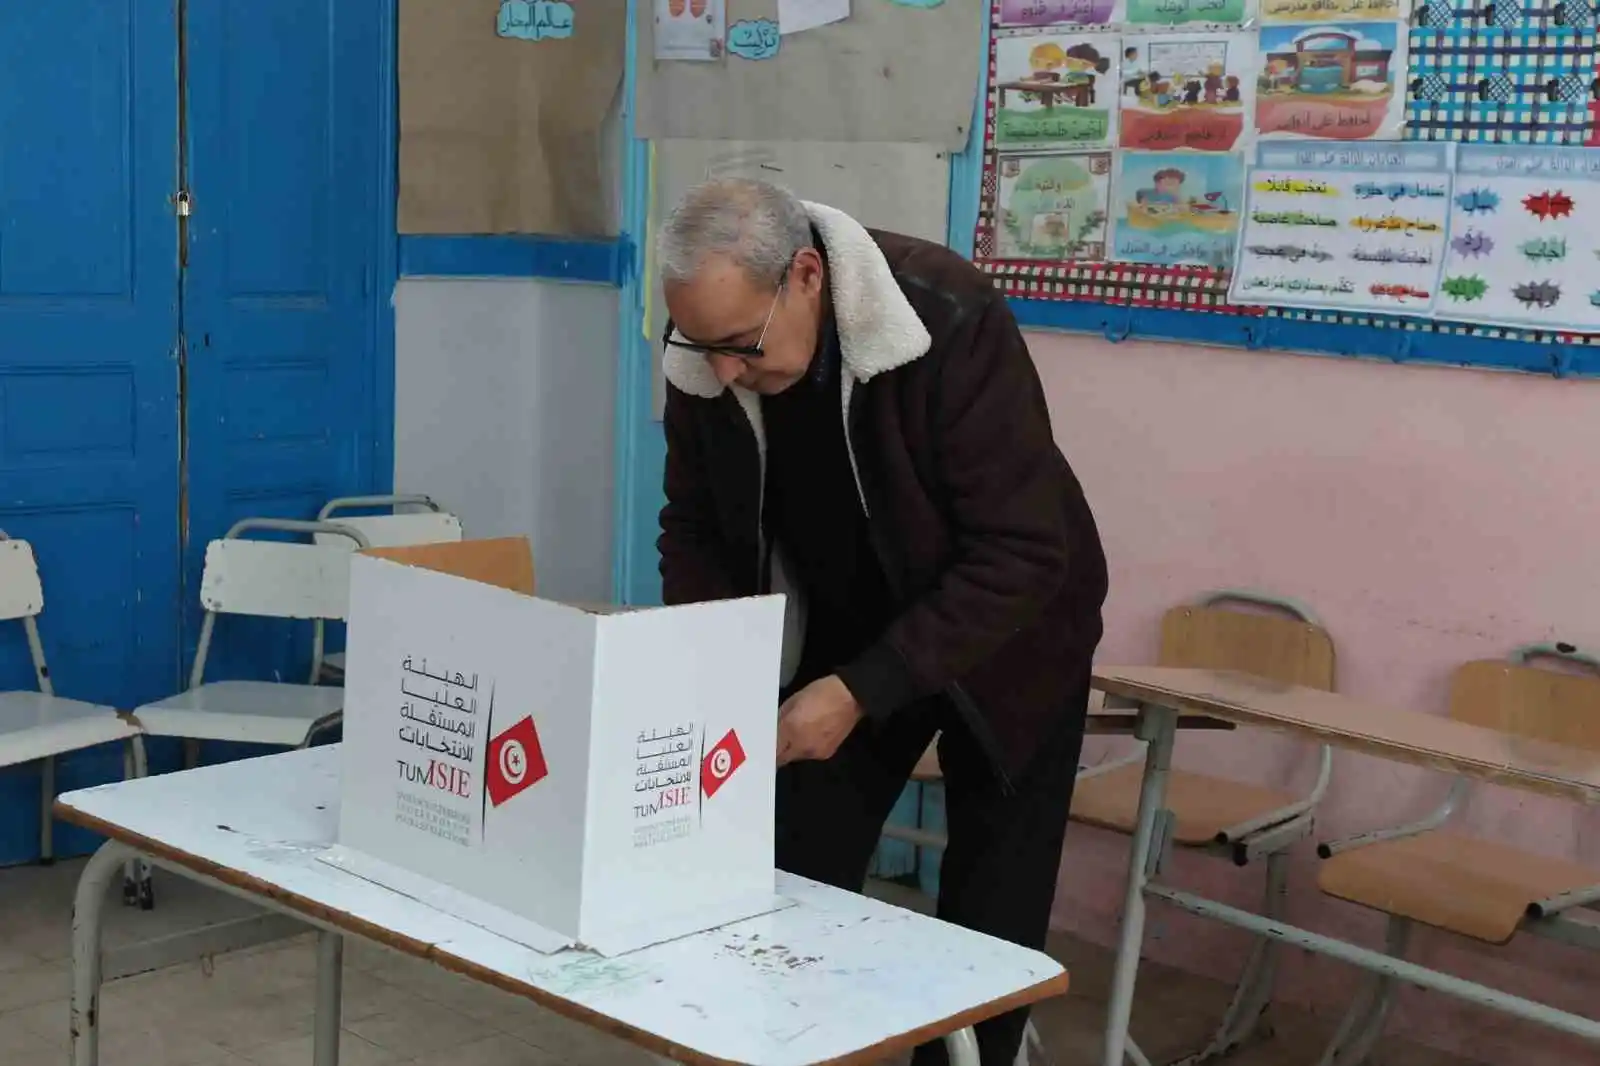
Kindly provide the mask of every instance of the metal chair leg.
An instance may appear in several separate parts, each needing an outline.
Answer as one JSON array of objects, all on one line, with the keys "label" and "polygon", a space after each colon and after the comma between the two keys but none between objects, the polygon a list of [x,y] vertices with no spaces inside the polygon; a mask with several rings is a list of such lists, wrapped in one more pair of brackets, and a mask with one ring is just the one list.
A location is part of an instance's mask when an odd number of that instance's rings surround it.
[{"label": "metal chair leg", "polygon": [[[1338,1029],[1322,1055],[1317,1066],[1361,1066],[1368,1061],[1388,1018],[1399,983],[1397,978],[1389,973],[1378,973],[1371,976],[1350,1006]],[[1392,957],[1403,958],[1409,942],[1412,925],[1411,920],[1391,915],[1386,929],[1385,950]]]},{"label": "metal chair leg", "polygon": [[[153,885],[150,865],[145,859],[134,857],[125,862],[123,878],[122,899],[125,906],[137,906],[144,910],[152,910],[154,903]],[[131,780],[148,776],[148,762],[142,736],[132,736],[124,742],[123,757],[124,780]]]},{"label": "metal chair leg", "polygon": [[55,758],[47,755],[41,761],[41,807],[40,830],[40,864],[49,866],[54,863],[54,829],[53,806],[55,795]]},{"label": "metal chair leg", "polygon": [[[1266,937],[1257,937],[1226,1013],[1209,1043],[1200,1051],[1177,1061],[1173,1066],[1194,1066],[1229,1055],[1254,1036],[1271,1037],[1272,1029],[1264,1020],[1271,1001],[1280,947],[1276,940]],[[1280,851],[1267,855],[1266,878],[1263,913],[1267,919],[1280,920],[1286,917],[1288,852]]]}]

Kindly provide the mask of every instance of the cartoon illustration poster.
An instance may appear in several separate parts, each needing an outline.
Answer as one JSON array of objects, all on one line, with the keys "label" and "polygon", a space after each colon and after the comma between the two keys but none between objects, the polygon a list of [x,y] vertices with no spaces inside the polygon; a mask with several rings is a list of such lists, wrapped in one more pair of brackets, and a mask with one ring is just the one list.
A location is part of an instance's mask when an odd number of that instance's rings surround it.
[{"label": "cartoon illustration poster", "polygon": [[1125,22],[1135,26],[1169,26],[1214,24],[1223,25],[1243,25],[1254,16],[1255,0],[1126,0]]},{"label": "cartoon illustration poster", "polygon": [[1404,120],[1404,77],[1406,69],[1406,38],[1394,23],[1364,23],[1263,26],[1259,36],[1259,56],[1255,103],[1256,129],[1264,136],[1354,140],[1398,137]]},{"label": "cartoon illustration poster", "polygon": [[1409,19],[1412,5],[1410,0],[1259,0],[1259,21],[1266,24],[1298,23],[1303,24],[1319,19],[1329,19],[1339,22],[1403,22]]},{"label": "cartoon illustration poster", "polygon": [[1063,155],[1002,155],[998,162],[998,194],[996,229],[998,259],[1061,261],[1069,260],[1105,260],[1111,159],[1109,151]]},{"label": "cartoon illustration poster", "polygon": [[1129,151],[1121,153],[1113,187],[1113,260],[1171,266],[1185,264],[1225,269],[1233,263],[1243,207],[1243,159],[1239,153],[1159,153]]},{"label": "cartoon illustration poster", "polygon": [[1473,145],[1460,146],[1450,221],[1450,241],[1435,317],[1497,324],[1600,331],[1600,228],[1592,223],[1600,209],[1600,159],[1582,149]]},{"label": "cartoon illustration poster", "polygon": [[1254,102],[1255,36],[1249,33],[1219,34],[1180,34],[1124,38],[1120,80],[1120,145],[1126,149],[1167,150],[1182,148],[1211,151],[1228,151],[1247,141],[1247,118]]},{"label": "cartoon illustration poster", "polygon": [[1039,27],[1078,24],[1102,25],[1123,20],[1119,9],[1121,0],[1001,0],[998,26],[1004,27]]},{"label": "cartoon illustration poster", "polygon": [[1118,37],[1064,32],[1038,35],[1002,37],[996,41],[995,112],[994,144],[998,149],[1108,146],[1116,141]]},{"label": "cartoon illustration poster", "polygon": [[1381,313],[1427,313],[1439,287],[1447,244],[1454,144],[1445,142],[1393,142],[1381,145],[1329,146],[1262,144],[1246,179],[1245,216],[1228,300],[1237,304],[1321,307]]}]

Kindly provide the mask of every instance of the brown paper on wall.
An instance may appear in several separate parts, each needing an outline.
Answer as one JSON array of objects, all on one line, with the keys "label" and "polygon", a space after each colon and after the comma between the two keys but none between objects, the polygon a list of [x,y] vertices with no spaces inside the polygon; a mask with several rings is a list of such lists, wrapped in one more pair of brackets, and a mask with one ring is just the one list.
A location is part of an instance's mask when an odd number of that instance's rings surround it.
[{"label": "brown paper on wall", "polygon": [[400,119],[398,230],[403,233],[460,234],[520,233],[599,237],[615,233],[610,186],[602,177],[602,126],[622,81],[625,61],[627,0],[571,0],[575,22],[571,38],[533,41],[496,36],[498,0],[399,0],[399,97]]}]

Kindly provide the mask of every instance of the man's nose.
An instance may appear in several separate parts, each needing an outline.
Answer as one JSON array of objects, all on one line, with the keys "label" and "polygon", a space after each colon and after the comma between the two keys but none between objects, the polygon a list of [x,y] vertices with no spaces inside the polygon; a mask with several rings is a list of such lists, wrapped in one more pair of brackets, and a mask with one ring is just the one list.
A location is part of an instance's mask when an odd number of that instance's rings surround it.
[{"label": "man's nose", "polygon": [[735,356],[723,355],[708,355],[715,377],[723,387],[732,386],[743,371],[745,366],[744,361]]}]

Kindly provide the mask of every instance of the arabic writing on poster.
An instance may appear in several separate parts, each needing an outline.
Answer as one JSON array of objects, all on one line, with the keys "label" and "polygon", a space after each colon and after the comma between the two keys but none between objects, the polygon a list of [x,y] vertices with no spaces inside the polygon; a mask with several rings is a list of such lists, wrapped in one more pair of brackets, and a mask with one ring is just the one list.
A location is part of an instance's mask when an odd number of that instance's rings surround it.
[{"label": "arabic writing on poster", "polygon": [[1001,0],[998,25],[1002,27],[1038,27],[1075,24],[1103,24],[1121,21],[1120,0]]},{"label": "arabic writing on poster", "polygon": [[1251,80],[1255,83],[1255,126],[1263,137],[1363,140],[1397,137],[1404,122],[1404,77],[1407,67],[1407,38],[1404,27],[1392,22],[1331,23],[1262,26],[1259,32],[1258,60]]},{"label": "arabic writing on poster", "polygon": [[1405,0],[1260,0],[1259,12],[1262,23],[1306,23],[1323,20],[1342,22],[1364,21],[1395,22],[1406,20],[1411,4]]},{"label": "arabic writing on poster", "polygon": [[1200,24],[1241,25],[1250,20],[1253,5],[1249,0],[1126,0],[1126,20],[1130,25],[1151,26],[1191,25]]},{"label": "arabic writing on poster", "polygon": [[1297,148],[1282,144],[1258,146],[1256,162],[1246,177],[1245,215],[1228,299],[1236,304],[1324,307],[1385,312],[1426,312],[1435,300],[1445,256],[1451,185],[1452,145],[1413,142],[1341,148]]},{"label": "arabic writing on poster", "polygon": [[465,846],[475,843],[481,811],[478,775],[482,760],[480,748],[493,686],[475,673],[468,674],[428,658],[408,655],[401,660],[399,673],[397,738],[401,743],[397,757],[397,821]]},{"label": "arabic writing on poster", "polygon": [[640,731],[635,740],[634,760],[635,768],[631,800],[634,819],[633,847],[642,848],[685,837],[694,831],[697,794],[696,784],[699,759],[696,722],[683,722]]},{"label": "arabic writing on poster", "polygon": [[1450,240],[1436,317],[1492,323],[1590,331],[1600,330],[1600,158],[1594,152],[1571,148],[1464,145],[1458,150],[1457,173],[1451,205]]},{"label": "arabic writing on poster", "polygon": [[1034,35],[1000,37],[995,43],[994,116],[994,144],[998,150],[1063,147],[1104,147],[1114,143],[1119,84],[1118,61],[1121,48],[1119,37],[1069,29]]},{"label": "arabic writing on poster", "polygon": [[574,15],[572,6],[563,0],[502,0],[497,19],[497,36],[532,41],[569,38],[573,35]]},{"label": "arabic writing on poster", "polygon": [[1119,101],[1119,142],[1122,147],[1149,150],[1193,149],[1207,151],[1227,151],[1245,142],[1255,95],[1255,39],[1252,33],[1176,34],[1123,38]]},{"label": "arabic writing on poster", "polygon": [[779,25],[768,19],[740,20],[727,29],[727,51],[733,56],[747,60],[766,60],[777,56],[781,46],[781,35]]}]

